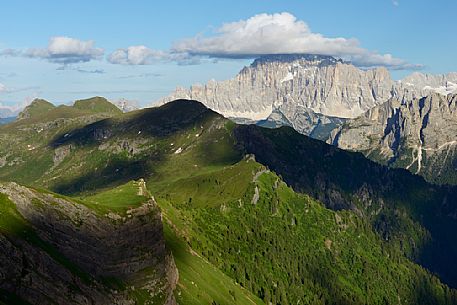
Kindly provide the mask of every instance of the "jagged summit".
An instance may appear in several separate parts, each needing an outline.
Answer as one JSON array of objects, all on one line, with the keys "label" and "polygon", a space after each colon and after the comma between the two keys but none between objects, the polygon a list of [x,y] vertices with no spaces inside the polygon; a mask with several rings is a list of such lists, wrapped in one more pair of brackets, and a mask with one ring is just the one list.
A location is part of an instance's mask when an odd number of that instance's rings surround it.
[{"label": "jagged summit", "polygon": [[133,100],[130,100],[123,98],[110,102],[112,103],[117,107],[124,113],[140,109],[140,107],[137,101]]},{"label": "jagged summit", "polygon": [[455,165],[457,157],[457,142],[455,138],[457,131],[457,94],[445,95],[432,91],[427,96],[406,101],[394,98],[383,104],[373,108],[359,118],[349,121],[334,133],[330,142],[342,148],[361,152],[379,162],[397,167],[403,167],[414,173],[422,175],[431,182],[457,184],[457,171]]},{"label": "jagged summit", "polygon": [[431,92],[435,92],[444,95],[453,94],[457,93],[457,72],[452,72],[445,74],[431,74],[415,72],[401,80],[400,83],[409,88],[416,88],[417,91],[420,92],[419,96],[425,96]]},{"label": "jagged summit", "polygon": [[265,119],[276,109],[281,108],[281,112],[285,114],[289,120],[294,120],[297,109],[307,108],[314,112],[328,116],[344,118],[355,118],[369,109],[386,101],[391,97],[394,84],[387,69],[381,68],[362,70],[351,64],[327,55],[293,54],[279,54],[261,57],[257,59],[249,66],[243,68],[234,78],[223,81],[211,81],[204,85],[194,85],[187,89],[180,88],[158,102],[162,104],[176,99],[183,98],[198,100],[211,109],[229,118],[242,118],[256,121]]},{"label": "jagged summit", "polygon": [[300,60],[312,62],[319,62],[319,65],[330,65],[338,63],[344,63],[343,59],[338,59],[332,56],[327,55],[311,54],[273,54],[269,55],[265,55],[261,56],[253,61],[253,63],[249,66],[256,67],[261,64],[273,62],[286,63],[291,63],[295,61],[300,61]]}]

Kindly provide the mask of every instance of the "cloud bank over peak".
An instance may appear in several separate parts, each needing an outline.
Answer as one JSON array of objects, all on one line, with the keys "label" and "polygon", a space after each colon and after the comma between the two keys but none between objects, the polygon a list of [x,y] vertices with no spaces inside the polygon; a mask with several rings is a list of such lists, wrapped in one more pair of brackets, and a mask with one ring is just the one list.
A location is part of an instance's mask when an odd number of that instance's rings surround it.
[{"label": "cloud bank over peak", "polygon": [[81,63],[101,58],[104,53],[104,49],[94,47],[95,42],[92,40],[84,41],[68,37],[59,36],[50,38],[47,48],[32,48],[25,51],[23,55],[27,57],[45,59],[53,63],[64,64]]},{"label": "cloud bank over peak", "polygon": [[412,65],[401,59],[395,57],[390,54],[381,54],[362,48],[358,40],[353,38],[348,39],[340,37],[330,38],[318,33],[313,33],[305,22],[297,19],[294,15],[285,12],[274,14],[258,14],[248,19],[224,24],[214,32],[214,35],[208,36],[199,35],[176,42],[173,46],[171,52],[189,54],[193,56],[206,56],[216,58],[254,58],[262,55],[283,54],[313,54],[330,55],[348,60],[361,67],[384,66],[394,69],[409,69],[420,68],[420,65]]}]

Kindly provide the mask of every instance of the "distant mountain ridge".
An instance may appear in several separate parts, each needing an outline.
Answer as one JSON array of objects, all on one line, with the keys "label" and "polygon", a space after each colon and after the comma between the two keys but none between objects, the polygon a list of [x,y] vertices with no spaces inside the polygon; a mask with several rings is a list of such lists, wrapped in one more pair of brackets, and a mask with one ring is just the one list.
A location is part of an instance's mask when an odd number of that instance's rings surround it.
[{"label": "distant mountain ridge", "polygon": [[432,182],[457,184],[457,94],[450,94],[446,96],[438,93],[430,93],[428,96],[407,101],[400,101],[396,99],[392,99],[385,103],[370,110],[361,117],[348,121],[338,129],[333,132],[329,142],[341,148],[350,150],[363,152],[368,157],[379,162],[393,166],[405,168],[416,174],[420,174]]},{"label": "distant mountain ridge", "polygon": [[[457,91],[457,73],[450,73],[446,75],[433,75],[416,72],[400,81],[393,80],[388,70],[382,67],[366,70],[359,69],[350,63],[330,56],[307,54],[279,54],[259,57],[249,66],[242,69],[234,78],[223,81],[210,81],[204,85],[192,85],[189,89],[178,87],[174,92],[158,101],[158,105],[180,98],[199,100],[209,108],[237,122],[257,122],[273,126],[287,125],[306,135],[312,135],[313,130],[330,130],[329,126],[338,127],[343,119],[353,119],[393,98],[405,101],[421,97],[433,92],[446,94]],[[322,122],[333,122],[328,125],[322,129]],[[324,135],[318,134],[321,138],[329,135],[329,133]]]},{"label": "distant mountain ridge", "polygon": [[400,82],[405,85],[414,87],[421,92],[422,97],[423,96],[433,92],[438,93],[442,95],[453,94],[457,93],[457,72],[452,72],[445,74],[438,74],[434,75],[415,72],[401,80]]},{"label": "distant mountain ridge", "polygon": [[111,101],[103,97],[96,96],[90,98],[74,101],[71,106],[65,105],[56,105],[44,99],[36,98],[29,104],[23,108],[13,112],[10,108],[0,107],[0,125],[12,122],[16,119],[20,120],[29,118],[32,116],[41,115],[45,115],[48,111],[55,110],[55,108],[64,107],[68,107],[72,108],[71,112],[75,110],[97,113],[108,112],[115,113],[120,111],[125,113],[136,110],[140,108],[137,102],[124,99],[122,99]]},{"label": "distant mountain ridge", "polygon": [[330,56],[316,55],[271,55],[258,58],[249,66],[244,68],[232,79],[220,82],[210,81],[205,85],[194,85],[189,89],[179,88],[169,96],[159,101],[160,104],[179,98],[186,98],[198,100],[215,111],[227,117],[242,118],[254,120],[266,119],[275,109],[279,109],[288,117],[299,107],[304,107],[322,115],[344,118],[354,118],[371,108],[387,100],[392,94],[394,82],[385,68],[378,68],[370,70],[361,70],[350,64]]}]

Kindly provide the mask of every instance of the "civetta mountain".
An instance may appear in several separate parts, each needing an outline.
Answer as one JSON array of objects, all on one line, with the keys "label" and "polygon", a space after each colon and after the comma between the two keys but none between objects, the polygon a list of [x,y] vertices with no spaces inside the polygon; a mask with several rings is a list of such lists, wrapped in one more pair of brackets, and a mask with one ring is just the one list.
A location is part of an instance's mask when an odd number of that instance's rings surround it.
[{"label": "civetta mountain", "polygon": [[[204,85],[193,85],[189,89],[179,88],[170,95],[160,100],[159,105],[178,98],[196,99],[215,111],[240,123],[255,123],[267,127],[290,126],[301,133],[318,139],[325,140],[344,149],[350,149],[363,152],[372,159],[389,165],[403,167],[420,174],[431,180],[457,183],[455,170],[452,133],[454,135],[452,105],[444,106],[445,102],[435,106],[436,100],[445,99],[447,95],[457,93],[457,73],[433,75],[416,72],[399,81],[394,81],[387,69],[381,67],[373,69],[361,70],[350,63],[330,56],[289,54],[264,56],[257,59],[249,66],[244,68],[232,79],[218,82],[210,81]],[[423,103],[432,99],[435,103],[424,108]],[[417,129],[413,138],[408,128]],[[416,127],[407,126],[400,120],[405,120]],[[424,140],[432,146],[421,145]],[[430,97],[418,102],[425,96]],[[395,127],[390,126],[397,120]],[[426,133],[427,140],[422,139]]]}]

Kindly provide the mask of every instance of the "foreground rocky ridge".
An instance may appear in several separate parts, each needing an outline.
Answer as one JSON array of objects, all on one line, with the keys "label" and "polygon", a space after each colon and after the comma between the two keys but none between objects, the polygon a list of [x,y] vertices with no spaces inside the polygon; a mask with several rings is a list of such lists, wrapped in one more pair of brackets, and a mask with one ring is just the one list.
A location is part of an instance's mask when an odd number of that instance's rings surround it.
[{"label": "foreground rocky ridge", "polygon": [[[0,289],[18,297],[32,304],[137,304],[140,294],[146,295],[144,304],[175,304],[173,293],[177,280],[177,272],[171,253],[165,248],[160,212],[153,198],[138,207],[127,210],[127,215],[123,216],[113,213],[99,215],[84,205],[46,192],[40,192],[12,183],[1,183],[0,189],[3,219],[1,229]],[[10,226],[4,222],[8,219]]]}]

